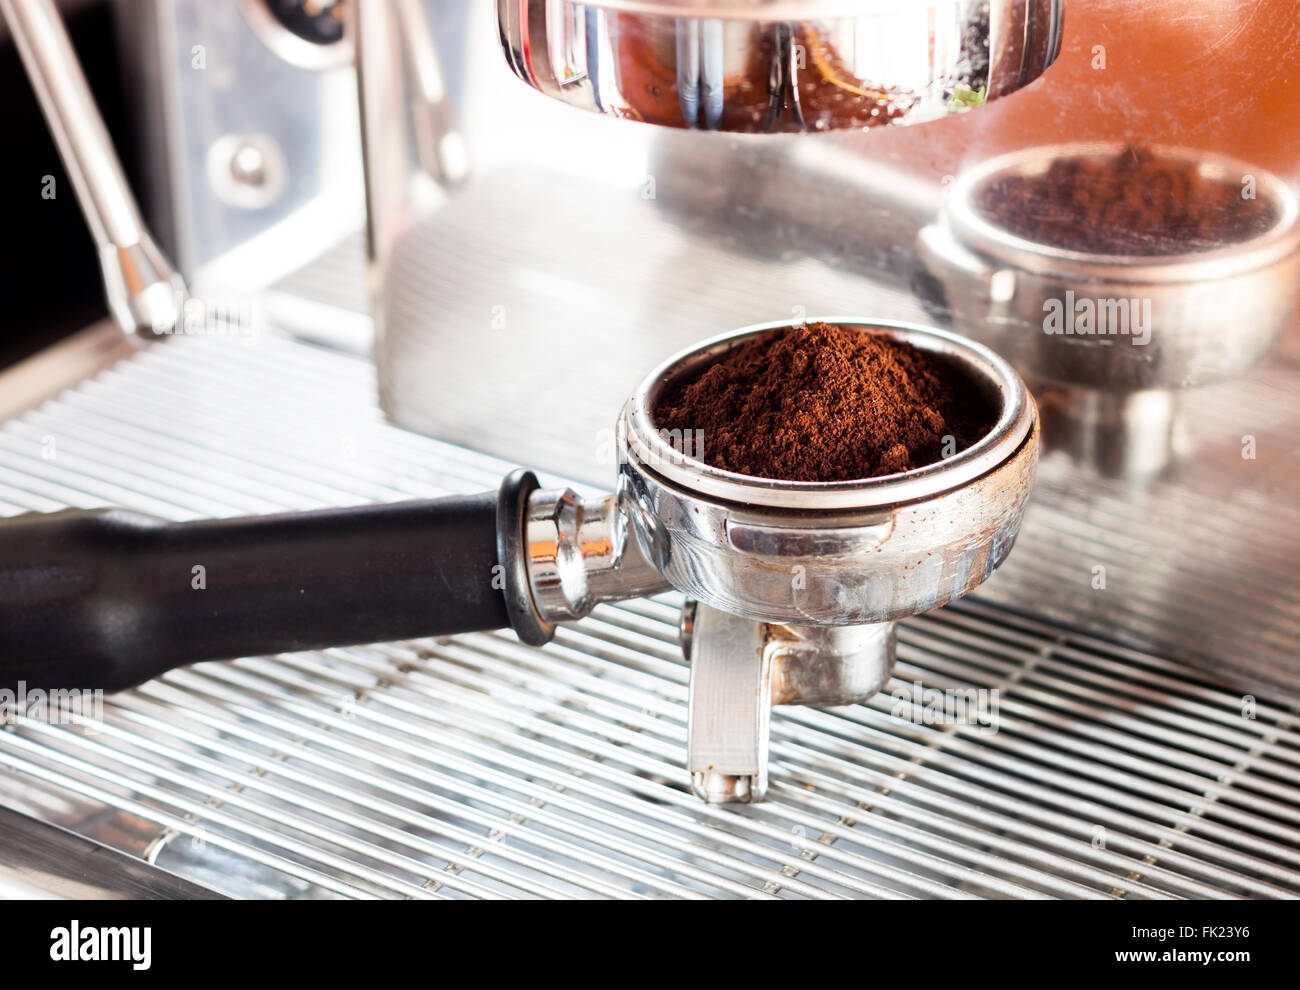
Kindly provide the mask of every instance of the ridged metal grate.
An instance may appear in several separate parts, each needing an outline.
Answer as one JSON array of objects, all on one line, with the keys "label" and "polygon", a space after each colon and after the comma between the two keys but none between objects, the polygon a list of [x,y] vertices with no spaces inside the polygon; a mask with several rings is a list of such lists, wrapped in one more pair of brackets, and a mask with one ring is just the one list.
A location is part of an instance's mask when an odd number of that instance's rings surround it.
[{"label": "ridged metal grate", "polygon": [[[1043,464],[1030,515],[1010,562],[989,585],[990,596],[1005,603],[1033,602],[1037,611],[1140,648],[1170,653],[1208,671],[1228,673],[1250,688],[1282,687],[1290,698],[1300,697],[1300,455],[1295,439],[1300,364],[1283,354],[1240,380],[1182,394],[1184,451],[1177,475],[1139,488],[1083,474],[1052,458]],[[1242,458],[1242,442],[1248,435],[1259,448],[1259,459]],[[1105,568],[1105,588],[1095,587],[1097,567]]]},{"label": "ridged metal grate", "polygon": [[[687,792],[684,767],[686,672],[676,644],[676,597],[602,608],[540,651],[503,633],[199,664],[110,699],[91,731],[19,718],[0,734],[0,799],[235,895],[310,897],[1267,897],[1300,895],[1300,719],[1279,695],[1244,698],[1229,682],[1005,603],[979,595],[902,625],[896,680],[870,704],[832,711],[779,708],[772,722],[772,799],[754,807],[705,807]],[[388,427],[375,407],[368,363],[269,336],[253,340],[177,339],[148,349],[0,429],[0,513],[119,503],[175,519],[317,507],[493,487],[509,464]],[[919,680],[929,687],[998,688],[998,732],[898,718],[894,691]]]}]

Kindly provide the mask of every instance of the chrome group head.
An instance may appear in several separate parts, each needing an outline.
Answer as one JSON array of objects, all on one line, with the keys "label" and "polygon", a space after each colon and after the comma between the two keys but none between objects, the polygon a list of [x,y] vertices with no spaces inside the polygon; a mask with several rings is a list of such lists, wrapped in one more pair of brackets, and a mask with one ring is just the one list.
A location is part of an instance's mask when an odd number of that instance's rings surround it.
[{"label": "chrome group head", "polygon": [[914,123],[969,110],[1013,92],[1038,78],[1056,60],[1061,42],[1065,0],[591,0],[497,0],[501,47],[510,68],[527,84],[568,105],[603,114],[675,128],[745,133],[866,129]]},{"label": "chrome group head", "polygon": [[1007,363],[986,349],[950,333],[896,323],[829,317],[823,321],[895,339],[936,355],[954,365],[998,410],[996,425],[980,442],[935,464],[904,473],[863,480],[835,482],[786,481],[749,477],[713,467],[683,452],[653,422],[653,410],[664,392],[678,382],[693,380],[730,349],[752,338],[787,327],[782,323],[763,324],[720,336],[673,358],[648,375],[622,411],[619,428],[621,500],[646,557],[675,588],[705,605],[766,622],[815,626],[853,625],[889,621],[937,607],[979,585],[1004,558],[1017,532],[1036,465],[1035,407],[1023,383]]}]

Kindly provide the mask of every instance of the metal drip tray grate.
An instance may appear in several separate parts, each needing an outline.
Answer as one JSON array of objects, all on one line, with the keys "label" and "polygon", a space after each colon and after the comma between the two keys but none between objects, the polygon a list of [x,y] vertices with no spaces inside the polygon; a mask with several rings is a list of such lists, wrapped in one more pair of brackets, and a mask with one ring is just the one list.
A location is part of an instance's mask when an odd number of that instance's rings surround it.
[{"label": "metal drip tray grate", "polygon": [[[705,807],[688,793],[684,768],[686,672],[676,644],[676,597],[602,608],[538,651],[503,633],[199,664],[107,700],[102,723],[79,727],[16,718],[0,735],[0,802],[49,819],[233,895],[308,897],[1267,897],[1300,895],[1300,732],[1283,699],[1255,696],[1185,666],[979,596],[901,625],[897,678],[870,704],[833,711],[777,708],[772,722],[772,799],[758,806]],[[268,336],[252,340],[178,339],[151,348],[4,426],[0,434],[0,513],[119,503],[178,519],[404,498],[494,486],[508,464],[386,426],[375,406],[368,363]],[[975,725],[931,725],[895,696],[919,680],[926,688],[997,688],[997,732]]]}]

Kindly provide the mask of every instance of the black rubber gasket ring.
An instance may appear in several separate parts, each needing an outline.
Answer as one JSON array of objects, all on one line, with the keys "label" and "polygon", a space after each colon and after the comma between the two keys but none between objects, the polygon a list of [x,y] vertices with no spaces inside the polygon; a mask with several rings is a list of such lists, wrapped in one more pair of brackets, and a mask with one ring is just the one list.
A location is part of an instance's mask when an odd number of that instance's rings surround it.
[{"label": "black rubber gasket ring", "polygon": [[523,469],[517,469],[506,476],[498,492],[497,507],[497,552],[504,579],[503,594],[508,617],[517,636],[526,645],[540,647],[552,640],[556,627],[554,623],[546,622],[537,611],[530,589],[524,531],[529,496],[541,486],[533,472]]}]

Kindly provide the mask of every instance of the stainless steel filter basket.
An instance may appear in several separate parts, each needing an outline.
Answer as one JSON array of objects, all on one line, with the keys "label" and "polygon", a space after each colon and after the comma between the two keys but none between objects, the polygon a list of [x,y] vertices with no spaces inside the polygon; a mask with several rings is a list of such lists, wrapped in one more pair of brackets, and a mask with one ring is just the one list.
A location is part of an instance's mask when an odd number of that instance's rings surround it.
[{"label": "stainless steel filter basket", "polygon": [[975,445],[938,464],[876,479],[825,483],[758,479],[715,468],[683,453],[655,427],[651,414],[660,396],[676,382],[696,377],[728,350],[789,323],[766,323],[721,336],[669,360],[649,375],[628,402],[620,419],[620,490],[648,558],[674,587],[713,607],[764,621],[808,625],[843,625],[883,622],[937,607],[983,582],[1010,550],[1032,485],[1037,455],[1036,415],[1031,397],[1010,365],[986,348],[941,331],[898,323],[826,316],[825,322],[888,336],[951,361],[1000,413],[993,430]]}]

